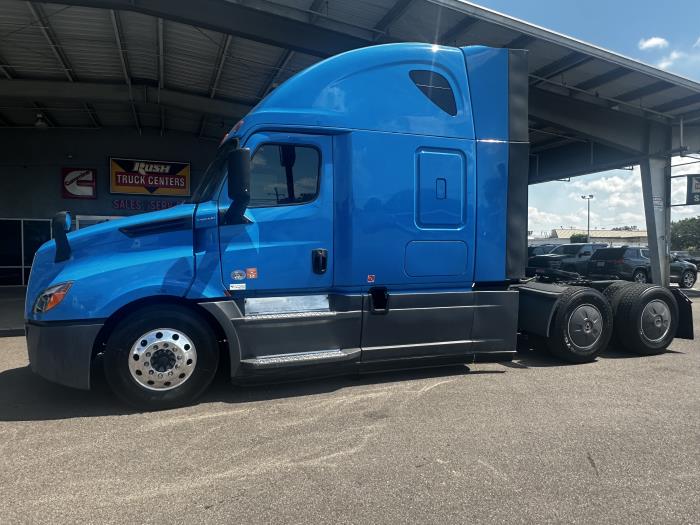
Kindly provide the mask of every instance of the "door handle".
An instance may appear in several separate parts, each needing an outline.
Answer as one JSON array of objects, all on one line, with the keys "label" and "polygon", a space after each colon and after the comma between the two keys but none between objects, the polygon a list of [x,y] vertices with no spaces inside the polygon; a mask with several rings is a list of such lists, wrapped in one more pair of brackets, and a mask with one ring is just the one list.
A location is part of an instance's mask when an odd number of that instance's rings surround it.
[{"label": "door handle", "polygon": [[328,249],[313,249],[312,252],[312,266],[314,273],[319,274],[323,274],[327,271],[328,255]]}]

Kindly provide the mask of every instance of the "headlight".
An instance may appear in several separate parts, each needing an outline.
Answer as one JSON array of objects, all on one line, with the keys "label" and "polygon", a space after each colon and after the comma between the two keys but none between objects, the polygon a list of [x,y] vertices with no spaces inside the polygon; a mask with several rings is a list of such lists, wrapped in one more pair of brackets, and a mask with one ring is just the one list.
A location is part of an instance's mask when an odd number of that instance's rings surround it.
[{"label": "headlight", "polygon": [[41,293],[35,302],[33,309],[34,313],[42,313],[50,310],[59,304],[63,301],[72,285],[72,282],[66,282],[48,288]]}]

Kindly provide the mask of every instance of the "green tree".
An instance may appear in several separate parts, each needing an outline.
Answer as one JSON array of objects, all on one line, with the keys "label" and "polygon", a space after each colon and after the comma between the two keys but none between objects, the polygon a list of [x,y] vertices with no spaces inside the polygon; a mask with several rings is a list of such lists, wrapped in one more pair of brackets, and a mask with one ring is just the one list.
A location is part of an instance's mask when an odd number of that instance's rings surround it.
[{"label": "green tree", "polygon": [[690,250],[692,251],[700,250],[700,216],[697,217],[682,219],[671,224],[671,250]]},{"label": "green tree", "polygon": [[588,239],[586,234],[581,233],[577,233],[572,235],[571,234],[570,241],[572,243],[584,243],[588,242]]}]

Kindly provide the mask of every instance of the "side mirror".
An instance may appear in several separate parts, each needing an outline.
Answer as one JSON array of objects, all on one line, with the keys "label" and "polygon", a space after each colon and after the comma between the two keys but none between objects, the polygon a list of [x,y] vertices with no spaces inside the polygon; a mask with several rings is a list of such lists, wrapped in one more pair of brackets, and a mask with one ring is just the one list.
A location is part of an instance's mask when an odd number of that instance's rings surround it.
[{"label": "side mirror", "polygon": [[229,154],[227,161],[227,169],[228,195],[232,202],[226,214],[226,222],[229,224],[242,224],[250,222],[243,216],[250,201],[250,149],[234,149]]},{"label": "side mirror", "polygon": [[67,233],[72,229],[72,217],[69,211],[63,211],[56,214],[52,220],[52,236],[56,243],[55,262],[61,262],[69,259],[71,255],[71,249],[67,237]]}]

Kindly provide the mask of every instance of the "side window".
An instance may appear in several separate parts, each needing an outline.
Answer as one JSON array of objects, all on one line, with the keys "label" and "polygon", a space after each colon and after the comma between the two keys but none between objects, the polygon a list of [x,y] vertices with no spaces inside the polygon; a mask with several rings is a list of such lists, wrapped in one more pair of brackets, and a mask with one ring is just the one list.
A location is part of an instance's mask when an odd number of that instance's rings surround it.
[{"label": "side window", "polygon": [[627,258],[637,258],[638,256],[638,254],[636,249],[627,249],[624,254],[624,257]]},{"label": "side window", "polygon": [[647,258],[648,260],[649,256],[649,251],[645,249],[642,249],[641,252],[642,257]]},{"label": "side window", "polygon": [[409,72],[410,78],[422,93],[443,111],[452,116],[457,115],[457,109],[454,94],[448,80],[443,76],[433,71],[425,70],[413,70]]},{"label": "side window", "polygon": [[318,194],[320,165],[320,153],[314,147],[279,144],[264,144],[257,149],[251,161],[250,188],[250,202],[249,207],[265,207],[305,203],[314,200]]}]

